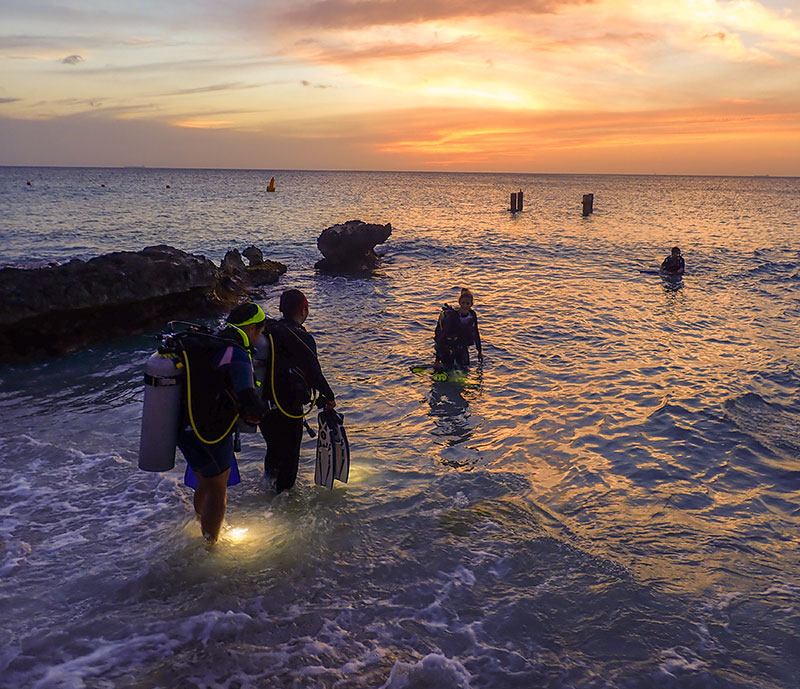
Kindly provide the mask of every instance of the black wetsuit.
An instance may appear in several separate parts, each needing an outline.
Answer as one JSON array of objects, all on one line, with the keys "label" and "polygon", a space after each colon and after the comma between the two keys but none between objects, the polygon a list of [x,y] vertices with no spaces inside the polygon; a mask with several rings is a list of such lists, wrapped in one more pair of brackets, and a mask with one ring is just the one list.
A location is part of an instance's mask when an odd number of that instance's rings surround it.
[{"label": "black wetsuit", "polygon": [[444,370],[451,370],[457,365],[463,368],[468,367],[470,362],[469,353],[469,346],[474,344],[479,354],[481,353],[481,342],[478,327],[477,315],[474,310],[470,308],[467,316],[462,316],[460,310],[445,307],[442,312],[437,323],[434,337],[436,344],[436,357]]},{"label": "black wetsuit", "polygon": [[[320,368],[315,340],[303,327],[292,320],[284,318],[270,325],[267,330],[272,336],[274,344],[274,384],[275,392],[273,396],[272,365],[268,366],[265,380],[262,389],[269,408],[259,425],[267,446],[264,466],[267,477],[275,482],[275,489],[279,492],[291,488],[296,480],[303,429],[302,406],[310,401],[312,389],[318,392],[317,407],[322,408],[326,402],[334,400],[334,394]],[[289,417],[284,412],[289,414],[296,418]]]},{"label": "black wetsuit", "polygon": [[682,274],[685,269],[685,263],[682,256],[674,256],[670,255],[665,258],[661,265],[661,271],[669,273]]}]

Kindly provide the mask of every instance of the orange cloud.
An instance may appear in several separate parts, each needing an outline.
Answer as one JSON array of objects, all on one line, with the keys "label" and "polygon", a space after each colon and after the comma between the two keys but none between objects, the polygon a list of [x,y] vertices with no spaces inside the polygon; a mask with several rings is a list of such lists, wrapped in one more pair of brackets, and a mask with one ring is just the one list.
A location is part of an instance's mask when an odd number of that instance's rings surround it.
[{"label": "orange cloud", "polygon": [[195,129],[216,129],[227,128],[234,124],[232,120],[218,120],[216,121],[181,121],[172,123],[177,127]]},{"label": "orange cloud", "polygon": [[352,45],[329,45],[320,41],[312,40],[303,41],[304,54],[309,58],[324,63],[344,65],[368,62],[400,59],[405,60],[427,57],[436,54],[454,53],[468,48],[474,41],[468,38],[463,38],[459,40],[424,44],[413,42],[401,42],[392,40],[377,42],[368,41],[364,43]]},{"label": "orange cloud", "polygon": [[384,25],[413,24],[466,17],[481,17],[510,14],[539,14],[555,12],[559,7],[570,5],[591,4],[592,0],[509,0],[502,2],[475,2],[471,0],[386,0],[382,2],[371,0],[322,0],[299,5],[283,14],[283,20],[293,26],[305,26],[353,30]]},{"label": "orange cloud", "polygon": [[[453,169],[463,169],[466,163],[491,163],[501,169],[511,161],[516,169],[522,160],[535,161],[545,153],[551,156],[568,151],[606,150],[613,157],[613,150],[637,148],[644,150],[666,146],[705,145],[724,142],[743,142],[749,140],[772,140],[778,148],[781,140],[796,143],[800,137],[800,103],[778,105],[759,102],[736,103],[718,102],[703,108],[625,113],[592,112],[536,114],[482,110],[423,111],[384,113],[382,124],[373,128],[373,145],[378,152],[400,158],[417,160]],[[370,126],[363,122],[353,126]]]}]

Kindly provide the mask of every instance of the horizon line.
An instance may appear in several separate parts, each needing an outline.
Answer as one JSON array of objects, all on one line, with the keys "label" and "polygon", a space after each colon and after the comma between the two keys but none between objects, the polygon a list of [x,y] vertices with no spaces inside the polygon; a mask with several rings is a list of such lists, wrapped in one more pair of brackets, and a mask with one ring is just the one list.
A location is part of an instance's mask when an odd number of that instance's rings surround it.
[{"label": "horizon line", "polygon": [[287,168],[241,168],[219,167],[178,167],[135,165],[66,165],[0,164],[0,168],[27,168],[119,170],[123,169],[156,170],[257,172],[267,174],[274,172],[376,173],[401,174],[462,175],[551,176],[596,176],[617,177],[621,176],[640,177],[698,177],[800,179],[800,175],[775,175],[767,173],[737,174],[688,173],[630,172],[605,173],[591,172],[503,172],[482,170],[466,171],[422,170],[379,170],[357,169],[319,169]]}]

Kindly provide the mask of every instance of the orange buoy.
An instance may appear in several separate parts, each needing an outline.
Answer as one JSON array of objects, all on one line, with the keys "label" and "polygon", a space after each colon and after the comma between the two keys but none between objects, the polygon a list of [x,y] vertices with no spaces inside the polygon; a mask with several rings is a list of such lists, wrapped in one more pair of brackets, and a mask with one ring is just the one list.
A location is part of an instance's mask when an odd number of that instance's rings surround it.
[{"label": "orange buoy", "polygon": [[274,192],[275,190],[275,178],[271,177],[270,181],[266,189],[267,192]]}]

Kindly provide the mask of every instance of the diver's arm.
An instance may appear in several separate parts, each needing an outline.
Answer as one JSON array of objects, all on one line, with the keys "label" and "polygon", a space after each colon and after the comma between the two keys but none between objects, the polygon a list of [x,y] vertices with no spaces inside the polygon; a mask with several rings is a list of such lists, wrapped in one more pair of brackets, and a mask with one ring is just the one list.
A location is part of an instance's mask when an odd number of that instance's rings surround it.
[{"label": "diver's arm", "polygon": [[479,359],[483,360],[482,359],[482,347],[480,335],[478,325],[478,320],[476,314],[473,309],[472,313],[473,319],[473,333],[474,341]]},{"label": "diver's arm", "polygon": [[478,358],[481,363],[483,360],[482,346],[476,318],[474,326],[474,339]]},{"label": "diver's arm", "polygon": [[306,354],[303,369],[309,373],[310,382],[313,388],[319,392],[319,397],[316,404],[318,408],[327,407],[332,409],[335,404],[335,396],[323,373],[319,362],[316,343],[312,335],[304,329],[298,334],[306,345]]},{"label": "diver's arm", "polygon": [[317,401],[317,407],[321,408],[324,406],[331,408],[335,405],[335,396],[330,386],[322,372],[318,361],[315,361],[316,367],[315,373],[316,375],[314,386],[319,392],[319,397]]}]

